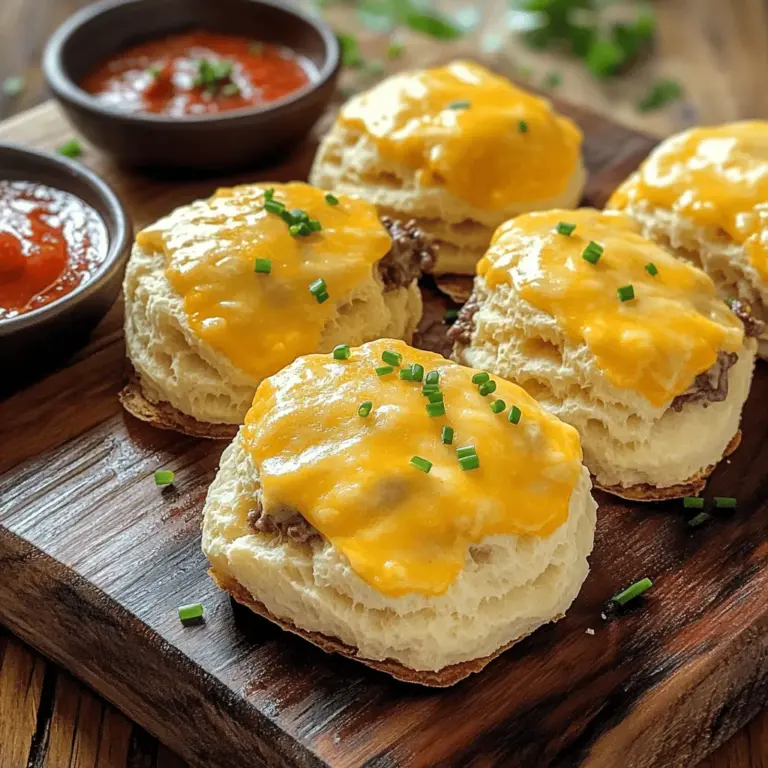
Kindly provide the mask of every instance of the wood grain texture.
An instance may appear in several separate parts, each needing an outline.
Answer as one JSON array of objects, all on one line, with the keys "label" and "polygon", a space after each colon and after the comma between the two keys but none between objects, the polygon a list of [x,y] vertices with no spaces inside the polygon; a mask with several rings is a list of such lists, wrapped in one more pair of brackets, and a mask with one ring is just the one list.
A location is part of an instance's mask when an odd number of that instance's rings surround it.
[{"label": "wood grain texture", "polygon": [[[626,123],[664,135],[692,123],[768,115],[768,93],[763,84],[768,58],[768,4],[763,0],[737,0],[725,4],[716,0],[667,0],[656,5],[660,21],[660,41],[655,59],[616,85],[602,86],[559,57],[531,53],[515,45],[505,45],[500,59],[532,67],[532,82],[539,82],[546,71],[556,69],[564,73],[563,91],[573,100]],[[28,746],[35,746],[34,755],[47,766],[96,764],[107,767],[180,765],[180,760],[164,747],[159,748],[137,727],[128,725],[120,713],[38,656],[0,634],[0,766],[27,766]],[[17,443],[12,456],[0,449],[0,469],[43,453],[72,440],[115,414],[108,397],[92,398],[85,414],[70,390],[59,390],[68,373],[54,374],[51,386],[32,389],[22,407],[5,408],[0,415],[4,436],[11,433]],[[37,62],[44,41],[53,28],[85,0],[4,0],[0,7],[0,79],[24,72],[28,87],[21,98],[0,97],[0,115],[7,115],[37,103],[45,94]],[[103,324],[90,348],[80,358],[76,375],[84,377],[84,391],[110,390],[114,383],[101,375],[121,363],[118,308]],[[766,768],[768,764],[768,715],[761,716],[702,763],[707,768]],[[631,105],[657,74],[671,75],[685,82],[688,97],[685,102],[648,116],[638,116]],[[49,114],[28,138],[52,147],[61,142],[63,127]],[[172,193],[164,198],[155,191],[147,204],[157,206],[151,217],[197,193],[191,184],[176,196]],[[507,3],[487,0],[490,16],[485,28],[496,31],[493,13],[502,14]],[[70,734],[78,746],[71,754],[72,763],[62,762]],[[127,179],[131,195],[142,193],[142,180]],[[355,31],[350,14],[336,19],[341,27]],[[109,727],[103,750],[101,732],[90,724],[97,721]],[[50,693],[42,696],[47,669],[47,691],[56,691],[55,707]],[[123,750],[126,732],[131,734],[128,753]],[[725,712],[726,730],[734,714]],[[29,706],[37,702],[37,711],[32,717]],[[67,680],[59,689],[60,673]],[[35,427],[46,423],[46,431]]]}]

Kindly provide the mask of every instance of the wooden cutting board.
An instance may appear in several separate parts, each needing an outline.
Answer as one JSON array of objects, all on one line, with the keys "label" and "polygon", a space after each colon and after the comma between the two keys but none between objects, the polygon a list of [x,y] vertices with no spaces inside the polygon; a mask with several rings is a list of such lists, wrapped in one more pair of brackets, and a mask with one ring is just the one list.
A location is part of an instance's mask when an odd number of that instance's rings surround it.
[{"label": "wooden cutting board", "polygon": [[[768,548],[765,504],[768,468],[768,367],[761,363],[746,412],[742,447],[713,476],[707,493],[739,497],[739,509],[696,531],[688,530],[678,502],[641,507],[597,493],[600,510],[591,574],[566,619],[531,636],[476,675],[452,689],[437,691],[402,684],[353,662],[333,657],[231,604],[210,582],[199,546],[200,509],[224,445],[153,429],[123,414],[116,399],[125,373],[120,306],[114,307],[89,344],[68,366],[0,404],[0,622],[72,671],[193,764],[210,768],[253,765],[413,766],[690,766],[724,740],[768,701]],[[652,139],[561,104],[584,128],[590,180],[585,200],[598,206],[653,145]],[[235,179],[155,181],[117,169],[91,149],[81,158],[115,186],[139,228],[178,205]],[[0,139],[51,148],[74,135],[57,108],[48,103],[0,126]],[[648,574],[656,586],[633,610],[607,621],[600,617],[606,600],[621,587]],[[280,166],[240,178],[283,180],[305,178],[315,145],[310,140]],[[424,339],[439,344],[446,301],[425,285],[428,309]],[[175,616],[178,604],[203,601],[208,618],[203,626],[184,628]],[[154,485],[153,471],[173,468],[177,484],[163,492]]]}]

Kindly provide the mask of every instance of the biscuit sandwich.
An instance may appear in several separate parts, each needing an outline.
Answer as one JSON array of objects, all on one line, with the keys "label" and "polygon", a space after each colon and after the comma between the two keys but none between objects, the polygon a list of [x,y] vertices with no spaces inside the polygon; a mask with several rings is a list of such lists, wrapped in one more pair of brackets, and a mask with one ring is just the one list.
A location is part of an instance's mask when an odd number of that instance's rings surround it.
[{"label": "biscuit sandwich", "polygon": [[480,669],[501,652],[542,625],[560,619],[576,597],[587,574],[594,533],[596,508],[576,431],[543,409],[518,386],[458,365],[434,353],[413,349],[401,341],[384,339],[329,354],[303,356],[260,385],[243,426],[225,452],[204,506],[202,546],[217,584],[251,609],[329,652],[340,653],[406,681],[435,686],[448,686]]},{"label": "biscuit sandwich", "polygon": [[[747,121],[712,127],[695,128],[667,139],[656,148],[638,171],[629,177],[612,196],[607,207],[624,211],[640,224],[643,233],[678,256],[705,270],[715,282],[721,296],[733,302],[734,310],[763,322],[768,318],[768,121]],[[768,334],[764,329],[759,338],[758,353],[768,360]]]},{"label": "biscuit sandwich", "polygon": [[487,247],[495,228],[508,218],[527,211],[578,205],[586,177],[581,156],[581,132],[569,119],[556,113],[549,102],[470,61],[456,61],[446,66],[397,74],[346,102],[318,151],[310,177],[312,183],[357,195],[373,203],[387,216],[414,218],[423,230],[435,237],[439,247],[434,273],[474,274],[475,266]]},{"label": "biscuit sandwich", "polygon": [[381,217],[370,203],[345,195],[336,196],[303,183],[251,185],[219,190],[210,198],[184,206],[137,234],[124,281],[126,344],[134,375],[120,398],[133,415],[161,426],[200,436],[231,438],[242,422],[260,382],[302,354],[331,351],[340,341],[358,343],[385,335],[410,340],[422,315],[422,302],[416,279],[434,258],[432,242],[416,225]]},{"label": "biscuit sandwich", "polygon": [[656,500],[692,495],[700,491],[714,466],[738,444],[741,410],[749,392],[757,344],[741,320],[717,294],[713,281],[702,271],[674,257],[639,233],[639,226],[623,213],[583,209],[530,213],[511,220],[498,229],[490,249],[479,264],[473,293],[450,332],[455,360],[517,382],[550,411],[579,430],[586,463],[599,487],[627,499]]}]

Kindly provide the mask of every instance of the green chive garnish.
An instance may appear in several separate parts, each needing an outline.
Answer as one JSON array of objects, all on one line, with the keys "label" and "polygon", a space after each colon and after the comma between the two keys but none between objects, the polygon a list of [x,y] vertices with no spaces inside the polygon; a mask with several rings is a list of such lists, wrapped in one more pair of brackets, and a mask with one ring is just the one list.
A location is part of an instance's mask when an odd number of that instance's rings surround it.
[{"label": "green chive garnish", "polygon": [[380,366],[375,369],[376,374],[380,377],[393,373],[395,369],[390,364],[386,366]]},{"label": "green chive garnish", "polygon": [[438,371],[431,371],[427,373],[425,381],[425,385],[438,385],[439,381],[439,377],[440,375]]},{"label": "green chive garnish", "polygon": [[293,224],[289,226],[289,233],[293,236],[306,236],[310,234],[311,230],[306,222],[302,222],[297,224]]},{"label": "green chive garnish", "polygon": [[264,190],[264,195],[265,201],[267,201],[272,200],[274,196],[275,190],[274,188],[268,188]]},{"label": "green chive garnish", "polygon": [[479,467],[479,457],[475,454],[463,457],[458,460],[459,465],[462,470],[465,471],[476,469]]},{"label": "green chive garnish", "polygon": [[460,110],[461,109],[468,109],[470,106],[470,102],[467,100],[458,100],[450,103],[447,106],[448,109]]},{"label": "green chive garnish", "polygon": [[689,509],[703,509],[705,503],[703,498],[699,497],[693,497],[689,496],[683,498],[683,504],[684,508]]},{"label": "green chive garnish", "polygon": [[204,613],[204,609],[203,604],[198,603],[180,606],[178,609],[178,617],[182,623],[194,622],[198,622],[203,619]]},{"label": "green chive garnish", "polygon": [[316,295],[316,299],[318,303],[322,304],[323,303],[329,299],[329,295],[326,290]]},{"label": "green chive garnish", "polygon": [[276,214],[280,214],[283,212],[285,207],[283,203],[271,198],[265,200],[265,208],[268,212]]},{"label": "green chive garnish", "polygon": [[454,433],[454,429],[448,425],[442,427],[441,436],[441,440],[443,444],[450,445],[453,443]]},{"label": "green chive garnish", "polygon": [[409,381],[413,381],[412,369],[408,367],[400,368],[398,375],[401,380]]},{"label": "green chive garnish", "polygon": [[495,391],[497,386],[495,381],[490,380],[481,384],[478,388],[479,393],[483,396],[486,396],[490,394]]},{"label": "green chive garnish", "polygon": [[75,158],[81,155],[83,150],[79,140],[73,139],[58,147],[57,153],[68,158]]},{"label": "green chive garnish", "polygon": [[326,193],[325,197],[325,201],[328,205],[335,206],[339,204],[339,201],[337,197],[330,193]]},{"label": "green chive garnish", "polygon": [[505,401],[498,399],[491,402],[489,406],[492,412],[496,414],[503,412],[506,407]]},{"label": "green chive garnish", "polygon": [[159,470],[154,473],[155,482],[157,486],[165,486],[173,483],[175,475],[173,471],[167,470]]},{"label": "green chive garnish", "polygon": [[639,596],[653,586],[652,581],[648,578],[643,578],[617,594],[610,600],[619,605],[624,605],[628,602]]},{"label": "green chive garnish", "polygon": [[649,263],[645,265],[645,269],[648,274],[652,276],[656,276],[658,274],[658,270],[654,263]]},{"label": "green chive garnish", "polygon": [[438,390],[434,391],[429,391],[427,394],[427,398],[430,403],[441,403],[445,400],[443,394]]},{"label": "green chive garnish", "polygon": [[322,225],[320,221],[311,217],[307,223],[307,225],[311,232],[317,232],[322,230]]},{"label": "green chive garnish", "polygon": [[436,385],[424,385],[422,388],[422,395],[428,397],[430,394],[439,392],[439,387]]},{"label": "green chive garnish", "polygon": [[413,364],[411,369],[412,371],[412,375],[413,381],[420,382],[422,381],[424,374],[424,368],[419,364]]},{"label": "green chive garnish", "polygon": [[737,505],[737,499],[732,497],[714,497],[714,504],[716,508],[735,508]]},{"label": "green chive garnish", "polygon": [[293,219],[294,223],[299,224],[303,222],[308,222],[310,217],[307,212],[301,209],[292,209],[290,212]]},{"label": "green chive garnish", "polygon": [[707,522],[712,519],[711,515],[704,511],[702,511],[690,519],[687,523],[688,527],[694,528],[699,527]]},{"label": "green chive garnish", "polygon": [[359,405],[358,410],[358,415],[363,418],[367,417],[370,413],[373,405],[371,401],[364,401]]},{"label": "green chive garnish", "polygon": [[272,264],[271,259],[265,258],[256,258],[254,264],[254,272],[258,273],[267,274],[271,274],[271,268]]},{"label": "green chive garnish", "polygon": [[520,133],[526,133],[528,129],[528,125],[526,121],[524,120],[519,120],[518,124],[518,128]]},{"label": "green chive garnish", "polygon": [[25,86],[25,82],[23,78],[19,76],[10,76],[3,81],[1,88],[3,94],[12,97],[18,97],[24,90]]},{"label": "green chive garnish", "polygon": [[620,301],[624,302],[632,300],[635,298],[634,287],[630,284],[625,286],[619,287],[617,290],[617,294]]},{"label": "green chive garnish", "polygon": [[459,314],[459,309],[450,309],[445,312],[443,317],[446,322],[448,322],[456,320]]},{"label": "green chive garnish", "polygon": [[469,456],[476,455],[476,450],[474,445],[471,445],[462,447],[456,449],[457,458],[460,459]]},{"label": "green chive garnish", "polygon": [[574,231],[577,224],[560,221],[556,226],[556,232],[561,235],[570,236]]},{"label": "green chive garnish", "polygon": [[432,463],[425,459],[418,456],[414,456],[409,461],[410,465],[421,471],[428,474],[432,467]]},{"label": "green chive garnish", "polygon": [[594,241],[590,241],[582,253],[582,258],[592,264],[597,264],[603,252],[603,247]]},{"label": "green chive garnish", "polygon": [[327,300],[328,295],[326,283],[321,277],[309,284],[309,291],[321,304],[322,302],[320,297],[324,295]]},{"label": "green chive garnish", "polygon": [[489,381],[490,377],[490,374],[486,372],[479,372],[474,374],[471,380],[473,384],[479,385]]},{"label": "green chive garnish", "polygon": [[221,93],[223,96],[228,97],[235,96],[240,94],[240,89],[238,85],[234,83],[229,83],[222,88]]},{"label": "green chive garnish", "polygon": [[521,410],[516,406],[511,406],[508,417],[508,421],[513,424],[517,425],[520,421],[521,417]]},{"label": "green chive garnish", "polygon": [[333,355],[334,359],[339,360],[344,360],[348,359],[351,355],[351,351],[349,345],[341,344],[334,347],[333,351]]},{"label": "green chive garnish", "polygon": [[439,417],[445,415],[445,406],[443,402],[431,402],[426,405],[426,411],[428,416],[433,417]]},{"label": "green chive garnish", "polygon": [[385,350],[382,354],[382,360],[389,365],[398,366],[402,363],[402,355],[393,351],[389,350]]}]

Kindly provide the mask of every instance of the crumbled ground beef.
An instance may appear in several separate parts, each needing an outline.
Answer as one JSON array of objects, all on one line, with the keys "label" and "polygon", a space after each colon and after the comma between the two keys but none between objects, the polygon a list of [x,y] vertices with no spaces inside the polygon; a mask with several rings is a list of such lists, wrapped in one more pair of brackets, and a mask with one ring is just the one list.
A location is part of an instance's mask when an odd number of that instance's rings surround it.
[{"label": "crumbled ground beef", "polygon": [[698,375],[687,391],[675,397],[670,405],[671,409],[680,412],[686,403],[699,402],[706,406],[711,402],[720,402],[726,400],[728,393],[728,374],[730,369],[736,362],[739,356],[735,353],[729,353],[720,351],[716,363],[709,369]]},{"label": "crumbled ground beef", "polygon": [[729,299],[728,304],[735,315],[741,320],[744,325],[746,336],[758,338],[763,332],[765,328],[765,323],[752,315],[752,307],[748,302],[737,299]]},{"label": "crumbled ground beef", "polygon": [[475,328],[475,316],[480,307],[474,291],[470,297],[460,310],[456,320],[447,333],[448,341],[465,345],[469,345]]},{"label": "crumbled ground beef", "polygon": [[255,532],[284,535],[298,543],[307,543],[321,535],[306,519],[297,512],[287,519],[278,519],[264,512],[261,502],[257,502],[256,506],[248,512],[248,523]]},{"label": "crumbled ground beef", "polygon": [[399,221],[385,216],[380,219],[392,238],[391,250],[379,261],[378,269],[386,291],[408,286],[423,273],[430,272],[435,264],[437,248],[432,237],[421,230],[414,219],[404,225]]}]

